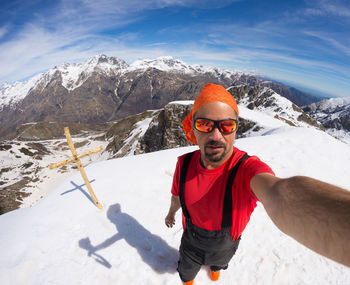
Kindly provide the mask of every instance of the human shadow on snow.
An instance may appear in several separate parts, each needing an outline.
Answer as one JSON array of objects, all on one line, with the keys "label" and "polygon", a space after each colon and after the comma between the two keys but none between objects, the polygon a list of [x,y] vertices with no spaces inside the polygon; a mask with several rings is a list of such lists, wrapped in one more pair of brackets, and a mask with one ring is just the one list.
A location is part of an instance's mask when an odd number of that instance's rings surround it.
[{"label": "human shadow on snow", "polygon": [[108,219],[116,226],[117,233],[104,241],[98,245],[94,246],[91,243],[89,237],[84,238],[79,241],[79,246],[82,248],[87,250],[89,256],[94,256],[97,262],[111,269],[111,264],[104,258],[96,252],[110,246],[114,243],[122,239],[124,239],[128,244],[136,249],[142,260],[158,273],[172,273],[176,272],[178,257],[178,250],[171,247],[161,238],[158,236],[153,234],[141,225],[138,221],[128,214],[121,212],[121,208],[119,203],[112,205],[108,208],[107,215]]}]

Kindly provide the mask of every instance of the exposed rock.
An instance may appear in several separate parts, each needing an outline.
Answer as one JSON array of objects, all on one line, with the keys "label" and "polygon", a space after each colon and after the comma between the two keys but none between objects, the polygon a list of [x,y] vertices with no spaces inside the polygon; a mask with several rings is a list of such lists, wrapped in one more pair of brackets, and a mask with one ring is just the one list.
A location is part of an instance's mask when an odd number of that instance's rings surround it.
[{"label": "exposed rock", "polygon": [[20,190],[22,189],[31,181],[30,177],[25,177],[19,181],[8,186],[4,187],[0,189],[0,215],[13,210],[19,208],[24,198],[30,195],[31,194]]},{"label": "exposed rock", "polygon": [[188,105],[172,103],[165,106],[164,110],[161,110],[152,120],[150,124],[148,129],[140,141],[139,148],[136,153],[143,153],[150,152],[167,149],[191,145],[187,140],[182,127],[182,122],[188,114],[192,108],[192,105]]},{"label": "exposed rock", "polygon": [[137,125],[138,123],[148,119],[150,120],[160,111],[146,111],[146,112],[115,121],[107,132],[105,136],[109,143],[106,148],[106,151],[110,153],[112,157],[122,157],[129,154],[133,153],[132,147],[136,141],[136,144],[141,137],[141,133],[137,132]]},{"label": "exposed rock", "polygon": [[273,89],[272,90],[286,98],[298,106],[302,106],[316,102],[321,100],[320,97],[316,97],[314,96],[301,91],[295,88],[286,86],[283,84],[271,81],[266,81],[259,85]]},{"label": "exposed rock", "polygon": [[342,130],[350,131],[350,98],[333,98],[331,99],[326,99],[316,103],[303,107],[303,110],[322,123],[327,129],[331,129]]},{"label": "exposed rock", "polygon": [[284,122],[291,126],[295,127],[296,126],[293,122],[289,120],[279,116],[277,114],[273,117]]},{"label": "exposed rock", "polygon": [[12,145],[0,142],[0,151],[6,151],[11,149],[12,147]]},{"label": "exposed rock", "polygon": [[252,130],[252,131],[256,131],[260,130],[260,128],[256,123],[249,120],[243,118],[239,118],[239,123],[238,128],[236,134],[236,138],[242,138],[246,136],[245,133],[246,133]]}]

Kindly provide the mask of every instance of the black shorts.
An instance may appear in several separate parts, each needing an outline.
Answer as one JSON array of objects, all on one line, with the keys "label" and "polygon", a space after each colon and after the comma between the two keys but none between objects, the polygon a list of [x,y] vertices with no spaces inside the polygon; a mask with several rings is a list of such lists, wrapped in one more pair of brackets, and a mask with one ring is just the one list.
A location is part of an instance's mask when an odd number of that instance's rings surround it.
[{"label": "black shorts", "polygon": [[229,261],[231,260],[237,249],[239,244],[240,238],[235,241],[232,240],[229,227],[219,231],[209,231],[198,227],[192,224],[186,223],[186,229],[182,236],[180,248],[180,256],[177,269],[179,273],[180,277],[183,282],[186,282],[194,279],[202,265],[210,266],[212,271],[217,271],[221,269],[227,269]]}]

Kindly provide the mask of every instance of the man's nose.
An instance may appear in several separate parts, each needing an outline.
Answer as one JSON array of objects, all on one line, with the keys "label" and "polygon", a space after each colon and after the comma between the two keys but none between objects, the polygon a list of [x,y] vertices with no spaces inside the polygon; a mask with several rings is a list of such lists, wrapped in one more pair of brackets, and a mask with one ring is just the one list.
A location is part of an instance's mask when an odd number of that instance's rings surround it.
[{"label": "man's nose", "polygon": [[220,140],[222,138],[222,134],[221,133],[217,127],[214,127],[213,131],[210,134],[209,138],[213,140]]}]

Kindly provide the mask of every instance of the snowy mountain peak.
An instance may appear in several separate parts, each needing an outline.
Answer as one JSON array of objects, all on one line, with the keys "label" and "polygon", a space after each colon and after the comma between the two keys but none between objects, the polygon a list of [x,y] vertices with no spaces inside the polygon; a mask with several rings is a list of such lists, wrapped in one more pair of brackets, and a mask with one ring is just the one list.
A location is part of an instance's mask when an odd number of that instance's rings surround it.
[{"label": "snowy mountain peak", "polygon": [[56,68],[61,72],[62,76],[62,85],[67,89],[71,91],[77,88],[82,85],[93,72],[109,75],[121,73],[125,69],[128,67],[127,63],[120,59],[113,57],[108,57],[105,55],[97,55],[82,63],[70,64],[64,64]]},{"label": "snowy mountain peak", "polygon": [[10,106],[10,107],[14,106],[17,102],[21,100],[34,88],[41,82],[44,77],[44,74],[40,74],[35,76],[24,82],[16,82],[13,84],[4,83],[0,88],[0,112],[4,107],[5,106]]},{"label": "snowy mountain peak", "polygon": [[128,64],[123,60],[116,57],[109,57],[103,54],[99,54],[86,61],[87,64],[93,66],[105,66],[109,65],[115,67],[119,67],[120,69],[124,69],[128,67]]},{"label": "snowy mountain peak", "polygon": [[155,59],[148,59],[138,60],[131,64],[129,70],[145,70],[149,68],[155,68],[164,71],[174,71],[186,73],[192,73],[194,72],[194,68],[190,65],[178,59],[174,59],[173,57],[169,56],[162,56]]},{"label": "snowy mountain peak", "polygon": [[148,59],[138,60],[131,64],[128,70],[131,71],[135,70],[139,70],[143,71],[149,68],[154,68],[163,71],[180,73],[187,74],[194,74],[199,73],[203,74],[207,73],[212,74],[217,77],[224,77],[231,78],[232,76],[245,74],[244,73],[236,70],[226,70],[214,67],[205,66],[194,64],[192,65],[178,59],[175,59],[171,56],[161,56],[155,59]]},{"label": "snowy mountain peak", "polygon": [[62,86],[71,91],[82,85],[89,77],[94,72],[108,75],[119,74],[128,68],[128,64],[124,61],[115,57],[111,57],[101,54],[102,55],[97,55],[81,63],[65,63],[51,69],[44,73],[39,74],[23,82],[16,82],[13,84],[4,83],[0,88],[0,111],[6,106],[14,107],[16,103],[22,100],[28,95],[30,91],[40,86],[43,88],[57,76],[62,78]]}]

